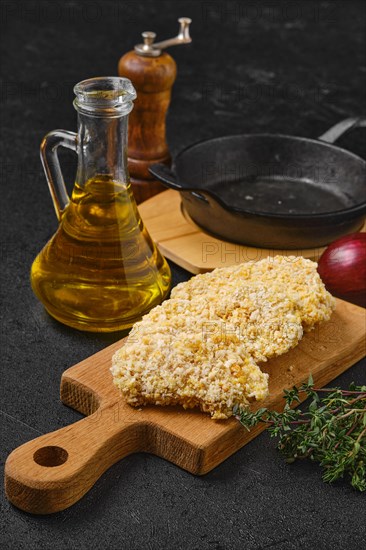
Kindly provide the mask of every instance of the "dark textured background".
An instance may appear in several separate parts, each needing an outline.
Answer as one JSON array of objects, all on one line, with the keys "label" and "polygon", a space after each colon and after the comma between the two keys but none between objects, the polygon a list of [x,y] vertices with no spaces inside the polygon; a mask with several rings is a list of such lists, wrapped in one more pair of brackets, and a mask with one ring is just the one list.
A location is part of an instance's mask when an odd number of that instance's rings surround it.
[{"label": "dark textured background", "polygon": [[[192,16],[192,45],[170,50],[180,67],[168,120],[168,138],[173,153],[193,141],[229,133],[272,131],[315,137],[344,117],[365,114],[365,2],[203,1],[98,1],[1,2],[2,46],[2,120],[0,128],[3,151],[1,163],[1,270],[2,296],[1,333],[3,349],[1,394],[2,462],[13,448],[32,438],[74,422],[80,416],[60,403],[58,394],[61,371],[119,338],[120,334],[106,336],[76,332],[51,320],[33,295],[29,283],[29,271],[32,259],[54,232],[57,225],[38,155],[39,144],[45,132],[57,128],[75,130],[76,118],[72,104],[72,85],[87,77],[115,74],[118,58],[137,43],[142,30],[156,30],[159,40],[176,34],[178,16]],[[343,481],[331,486],[322,483],[319,468],[306,462],[286,466],[267,434],[263,434],[204,478],[193,476],[154,456],[132,455],[110,469],[80,502],[62,513],[46,517],[33,517],[12,507],[1,492],[1,540],[4,547],[14,549],[102,549],[218,549],[237,548],[254,549],[360,549],[366,547],[365,498]],[[365,361],[358,364],[336,381],[340,384],[365,381]],[[362,130],[358,130],[340,142],[362,155]],[[68,179],[72,183],[74,160],[71,154],[62,157]],[[173,266],[174,284],[190,275]]]}]

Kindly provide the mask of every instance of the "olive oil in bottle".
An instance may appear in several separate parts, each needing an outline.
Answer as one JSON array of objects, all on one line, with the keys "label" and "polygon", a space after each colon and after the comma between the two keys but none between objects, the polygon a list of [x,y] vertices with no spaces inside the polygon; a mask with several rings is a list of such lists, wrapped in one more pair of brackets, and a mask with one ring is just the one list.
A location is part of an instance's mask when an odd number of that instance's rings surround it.
[{"label": "olive oil in bottle", "polygon": [[68,199],[57,159],[51,157],[55,154],[54,139],[59,140],[62,145],[70,146],[73,134],[59,131],[47,135],[43,147],[43,159],[46,173],[60,223],[57,231],[36,258],[31,268],[31,281],[33,290],[51,315],[65,324],[83,330],[107,332],[128,328],[164,299],[170,288],[170,273],[169,266],[151,239],[139,215],[129,182],[125,155],[127,136],[127,114],[132,107],[131,94],[131,84],[122,96],[124,101],[119,101],[120,94],[126,87],[126,79],[110,78],[85,81],[75,87],[77,98],[75,105],[79,114],[79,133],[74,138],[75,147],[78,153],[78,168],[75,185],[70,199]]}]

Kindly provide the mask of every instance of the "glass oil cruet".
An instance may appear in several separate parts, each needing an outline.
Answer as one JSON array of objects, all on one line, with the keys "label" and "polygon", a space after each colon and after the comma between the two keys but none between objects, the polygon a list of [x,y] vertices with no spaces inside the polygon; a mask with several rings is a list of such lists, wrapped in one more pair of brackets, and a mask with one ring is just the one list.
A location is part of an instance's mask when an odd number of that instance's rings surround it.
[{"label": "glass oil cruet", "polygon": [[[128,116],[133,107],[136,93],[129,79],[116,77],[101,77],[82,81],[74,87],[75,96],[74,105],[78,113],[78,133],[56,130],[46,135],[41,145],[41,158],[58,220],[59,226],[55,234],[34,260],[31,270],[31,282],[33,290],[50,315],[65,324],[81,330],[107,332],[129,328],[147,312],[162,301],[169,291],[171,276],[169,266],[150,237],[140,217],[130,186],[127,165],[127,138]],[[79,156],[75,183],[70,199],[67,193],[57,154],[59,145],[74,150]]]}]

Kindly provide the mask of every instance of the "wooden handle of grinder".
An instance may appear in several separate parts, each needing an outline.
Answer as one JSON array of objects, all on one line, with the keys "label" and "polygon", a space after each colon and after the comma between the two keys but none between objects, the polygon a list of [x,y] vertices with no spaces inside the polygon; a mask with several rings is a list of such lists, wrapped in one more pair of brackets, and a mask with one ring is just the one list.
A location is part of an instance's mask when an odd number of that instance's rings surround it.
[{"label": "wooden handle of grinder", "polygon": [[166,116],[171,97],[171,92],[176,76],[177,70],[175,61],[168,53],[163,52],[157,57],[146,57],[139,55],[134,51],[130,51],[120,59],[118,67],[118,74],[131,80],[137,92],[137,98],[134,103],[134,108],[130,115],[129,122],[128,149],[128,156],[129,168],[133,190],[137,202],[141,202],[165,189],[148,171],[149,166],[156,163],[170,163],[170,156],[166,140]]}]

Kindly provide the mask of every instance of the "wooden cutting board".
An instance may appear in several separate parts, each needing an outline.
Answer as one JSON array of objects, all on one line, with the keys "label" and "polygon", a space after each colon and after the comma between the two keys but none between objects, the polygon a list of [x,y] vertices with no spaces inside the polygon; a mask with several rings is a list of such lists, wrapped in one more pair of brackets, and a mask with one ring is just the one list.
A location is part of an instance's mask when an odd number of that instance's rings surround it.
[{"label": "wooden cutting board", "polygon": [[[157,455],[170,461],[194,474],[205,474],[246,444],[262,430],[263,426],[257,427],[248,433],[235,418],[223,421],[214,421],[203,413],[170,407],[147,407],[137,411],[126,404],[112,383],[112,377],[109,370],[113,353],[124,344],[121,340],[65,371],[61,381],[61,398],[62,402],[88,416],[76,423],[28,442],[15,450],[8,457],[5,467],[5,488],[8,499],[16,506],[28,512],[42,514],[63,510],[78,501],[110,466],[129,454],[143,451]],[[337,306],[331,320],[305,336],[298,346],[287,354],[266,363],[263,368],[270,376],[270,398],[263,404],[279,410],[283,407],[282,390],[303,383],[311,372],[317,385],[322,387],[365,355],[365,310],[337,299]]]},{"label": "wooden cutting board", "polygon": [[[139,205],[139,211],[152,238],[158,245],[160,250],[165,257],[179,265],[193,274],[204,273],[218,267],[223,267],[241,263],[247,261],[259,261],[269,256],[282,255],[287,256],[291,255],[300,256],[317,261],[326,247],[291,250],[282,250],[266,248],[258,248],[226,242],[205,232],[189,218],[188,214],[182,210],[180,195],[177,191],[169,190],[159,194]],[[362,230],[366,232],[366,223]]]}]

